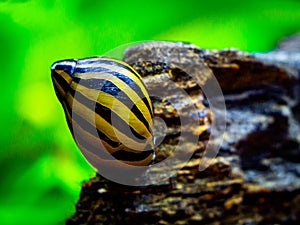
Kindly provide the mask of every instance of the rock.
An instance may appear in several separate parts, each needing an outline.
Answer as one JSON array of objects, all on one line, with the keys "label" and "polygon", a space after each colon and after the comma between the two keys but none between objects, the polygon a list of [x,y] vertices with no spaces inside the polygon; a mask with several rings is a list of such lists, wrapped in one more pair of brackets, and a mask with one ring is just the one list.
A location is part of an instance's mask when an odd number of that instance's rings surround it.
[{"label": "rock", "polygon": [[[82,190],[73,216],[67,220],[65,224],[298,224],[300,220],[300,144],[299,73],[297,55],[299,51],[290,51],[290,42],[297,42],[299,35],[283,41],[279,46],[281,52],[285,52],[289,57],[287,62],[279,61],[277,57],[278,48],[268,53],[260,54],[251,54],[232,49],[218,50],[204,50],[188,43],[160,42],[145,43],[128,49],[125,53],[124,60],[131,64],[142,75],[149,92],[157,93],[164,89],[164,95],[152,99],[156,116],[164,120],[167,128],[160,128],[161,135],[157,138],[163,143],[156,148],[156,163],[173,155],[183,130],[193,135],[183,137],[184,142],[182,155],[192,155],[187,163],[175,158],[173,164],[164,164],[160,167],[150,167],[146,173],[146,179],[150,185],[141,187],[121,185],[108,180],[98,174],[82,184]],[[212,122],[218,118],[218,111],[213,112],[210,108],[205,95],[187,71],[191,71],[198,76],[203,84],[209,80],[212,70],[223,91],[227,113],[224,139],[217,156],[210,161],[210,166],[203,171],[199,170],[210,135]],[[178,67],[178,57],[187,67]],[[172,172],[176,171],[170,179],[162,179]],[[181,122],[182,118],[187,120],[182,129]],[[196,64],[202,66],[197,70],[193,69]],[[187,95],[181,94],[179,90],[184,90]],[[159,183],[153,182],[158,178],[162,181]],[[196,136],[196,144],[191,144]],[[216,100],[222,96],[215,95]],[[292,57],[293,63],[288,62]]]}]

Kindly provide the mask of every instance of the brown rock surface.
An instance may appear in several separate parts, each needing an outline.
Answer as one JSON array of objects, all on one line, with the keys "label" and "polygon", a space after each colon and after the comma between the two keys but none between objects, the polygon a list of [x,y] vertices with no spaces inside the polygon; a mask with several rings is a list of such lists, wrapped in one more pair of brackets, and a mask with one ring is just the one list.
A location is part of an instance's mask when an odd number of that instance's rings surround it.
[{"label": "brown rock surface", "polygon": [[[297,67],[300,63],[297,59],[299,51],[290,52],[288,61],[278,60],[277,54],[279,50],[283,52],[289,51],[291,45],[298,45],[299,35],[282,42],[276,50],[262,54],[251,54],[232,49],[222,50],[205,50],[186,43],[155,43],[149,46],[147,43],[130,48],[124,55],[124,60],[131,64],[142,76],[149,91],[155,94],[157,85],[171,80],[180,88],[187,92],[188,96],[177,95],[176,88],[165,85],[166,95],[161,98],[153,98],[155,115],[165,120],[168,128],[162,143],[157,149],[157,162],[173,154],[181,132],[178,110],[185,119],[197,115],[198,123],[195,131],[192,122],[186,124],[186,129],[199,138],[196,146],[191,145],[184,154],[192,154],[192,157],[187,164],[179,160],[170,167],[151,168],[147,171],[149,183],[155,178],[162,177],[171,170],[177,171],[172,178],[163,180],[159,183],[143,187],[126,186],[109,181],[98,174],[88,181],[83,183],[75,214],[65,222],[69,224],[298,224],[300,220],[300,140],[299,77],[300,71]],[[219,115],[212,112],[199,86],[195,84],[192,78],[179,68],[171,59],[178,54],[192,69],[195,64],[207,65],[216,77],[223,91],[227,109],[226,130],[220,150],[207,169],[199,172],[199,166],[209,137],[211,122]],[[196,71],[204,83],[210,76],[205,68],[202,72]],[[188,147],[191,139],[185,138],[184,142]],[[176,111],[170,101],[177,106]]]}]

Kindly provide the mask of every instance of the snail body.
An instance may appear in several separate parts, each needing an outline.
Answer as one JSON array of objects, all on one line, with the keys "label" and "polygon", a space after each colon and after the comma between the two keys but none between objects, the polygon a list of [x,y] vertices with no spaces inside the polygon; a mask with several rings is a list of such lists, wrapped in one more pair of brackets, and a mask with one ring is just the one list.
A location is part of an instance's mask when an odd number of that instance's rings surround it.
[{"label": "snail body", "polygon": [[78,146],[85,156],[91,160],[100,161],[107,164],[109,166],[113,158],[130,165],[139,166],[149,165],[154,158],[153,143],[152,126],[153,110],[151,100],[144,84],[139,74],[127,64],[121,61],[104,57],[93,57],[89,58],[64,60],[55,62],[51,67],[51,76],[56,94],[63,107],[69,128]]}]

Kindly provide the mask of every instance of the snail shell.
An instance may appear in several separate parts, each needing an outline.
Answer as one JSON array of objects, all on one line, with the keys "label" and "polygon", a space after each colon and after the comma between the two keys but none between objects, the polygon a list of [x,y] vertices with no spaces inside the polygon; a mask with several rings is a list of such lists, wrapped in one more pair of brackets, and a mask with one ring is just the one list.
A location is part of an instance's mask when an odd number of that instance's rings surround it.
[{"label": "snail shell", "polygon": [[112,161],[110,156],[127,164],[137,166],[142,166],[149,165],[154,158],[153,143],[152,126],[153,113],[152,104],[149,95],[139,74],[131,67],[127,64],[121,61],[104,57],[92,57],[90,58],[64,60],[55,62],[51,67],[51,76],[56,94],[63,107],[69,128],[78,146],[85,156],[90,159],[110,166]]}]

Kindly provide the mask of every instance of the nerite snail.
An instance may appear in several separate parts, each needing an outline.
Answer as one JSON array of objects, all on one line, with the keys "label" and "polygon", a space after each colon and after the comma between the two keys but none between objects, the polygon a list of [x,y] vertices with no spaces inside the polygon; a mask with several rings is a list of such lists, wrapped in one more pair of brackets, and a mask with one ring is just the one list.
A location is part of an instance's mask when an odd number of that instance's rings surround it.
[{"label": "nerite snail", "polygon": [[[63,107],[65,113],[69,128],[79,148],[87,154],[91,154],[91,159],[94,156],[108,165],[111,165],[111,160],[106,158],[107,153],[111,154],[114,158],[130,165],[139,166],[149,165],[154,158],[153,144],[152,125],[153,112],[151,100],[140,76],[135,70],[124,62],[109,58],[103,57],[94,57],[90,58],[65,60],[55,62],[51,67],[51,75],[56,94]],[[88,113],[93,113],[94,118],[90,119],[85,116]],[[74,128],[79,135],[75,138],[74,135]],[[76,109],[72,108],[75,101],[77,105]],[[93,99],[95,95],[99,97]],[[127,134],[130,129],[131,134]]]}]

